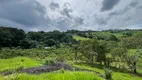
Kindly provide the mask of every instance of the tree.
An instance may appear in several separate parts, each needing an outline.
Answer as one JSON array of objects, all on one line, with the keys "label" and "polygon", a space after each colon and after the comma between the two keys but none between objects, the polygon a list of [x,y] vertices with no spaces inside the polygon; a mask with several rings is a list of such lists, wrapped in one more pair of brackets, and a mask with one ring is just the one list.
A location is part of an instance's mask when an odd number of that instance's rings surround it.
[{"label": "tree", "polygon": [[115,48],[110,51],[110,52],[113,57],[113,59],[114,61],[119,63],[119,69],[121,67],[120,64],[120,63],[125,62],[125,58],[127,57],[127,48],[123,47],[119,47],[119,46]]},{"label": "tree", "polygon": [[56,44],[55,40],[51,39],[47,40],[45,40],[44,44],[45,42],[45,45],[50,47],[55,45]]},{"label": "tree", "polygon": [[40,41],[42,37],[41,33],[42,34],[43,33],[37,32],[28,32],[27,37],[31,40]]},{"label": "tree", "polygon": [[26,33],[21,29],[6,27],[0,27],[0,45],[3,47],[18,47],[20,42],[21,41],[25,39],[26,35]]},{"label": "tree", "polygon": [[[138,56],[140,53],[140,51],[141,45],[136,51],[134,54],[134,60],[133,65],[134,69],[134,73],[137,73],[136,68],[136,64],[138,60]],[[138,54],[137,55],[137,53],[138,53]]]},{"label": "tree", "polygon": [[31,48],[31,45],[29,40],[27,39],[23,40],[19,43],[19,45],[20,47],[24,49],[27,49]]},{"label": "tree", "polygon": [[106,48],[107,42],[103,40],[102,40],[100,41],[99,42],[99,47],[97,51],[97,62],[100,62],[101,66],[103,61],[105,66],[106,64]]},{"label": "tree", "polygon": [[133,63],[134,73],[137,73],[136,69],[137,70],[136,66],[138,59],[138,57],[141,51],[140,50],[142,46],[142,32],[138,32],[132,36],[136,39],[132,42],[133,44],[133,46],[134,44],[137,49],[135,53],[134,54],[134,59]]},{"label": "tree", "polygon": [[111,34],[110,36],[109,34],[108,40],[114,41],[118,41],[118,40],[115,35]]},{"label": "tree", "polygon": [[135,38],[133,37],[125,37],[127,38],[122,38],[120,42],[119,41],[119,45],[120,45],[129,49],[135,49],[136,47],[134,41],[135,43]]},{"label": "tree", "polygon": [[138,57],[140,53],[140,50],[142,46],[142,42],[141,44],[142,40],[142,32],[138,32],[134,34],[132,35],[134,36],[124,38],[119,42],[119,46],[120,45],[126,48],[131,49],[136,49],[136,50],[133,55],[129,55],[128,53],[127,58],[125,58],[128,65],[132,70],[133,68],[134,73],[136,73],[136,65],[139,57]]},{"label": "tree", "polygon": [[134,73],[137,73],[136,68],[136,64],[138,60],[138,57],[141,51],[140,50],[142,46],[142,32],[139,32],[134,35],[134,36],[136,39],[136,41],[134,42],[138,48],[134,54],[134,64],[133,62],[134,69]]},{"label": "tree", "polygon": [[85,40],[87,41],[82,41],[79,46],[79,49],[82,54],[86,59],[86,62],[89,63],[93,63],[93,57],[94,55],[92,41],[90,40]]},{"label": "tree", "polygon": [[129,37],[133,35],[133,32],[131,31],[124,31],[123,33],[123,37]]},{"label": "tree", "polygon": [[117,42],[113,41],[108,41],[105,43],[108,43],[104,45],[105,47],[106,59],[106,66],[109,67],[111,62],[113,62],[113,57],[115,57],[110,54],[111,50],[112,50],[117,47]]},{"label": "tree", "polygon": [[73,45],[74,57],[76,63],[77,63],[78,57],[78,45]]},{"label": "tree", "polygon": [[95,55],[96,57],[96,61],[101,63],[104,62],[105,62],[106,56],[105,55],[104,48],[100,43],[99,45],[99,41],[96,39],[92,39],[94,40],[86,40],[82,41],[79,45],[79,50],[86,59],[87,64],[88,63],[91,63],[92,64],[94,60]]}]

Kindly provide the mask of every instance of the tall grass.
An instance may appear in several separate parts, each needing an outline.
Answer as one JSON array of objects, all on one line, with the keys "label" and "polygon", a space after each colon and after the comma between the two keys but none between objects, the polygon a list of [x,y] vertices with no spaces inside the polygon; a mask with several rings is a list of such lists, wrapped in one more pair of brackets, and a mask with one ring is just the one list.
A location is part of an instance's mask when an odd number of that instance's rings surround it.
[{"label": "tall grass", "polygon": [[99,77],[93,73],[89,72],[77,72],[79,71],[75,72],[65,71],[65,73],[60,73],[56,72],[41,74],[42,75],[37,75],[23,74],[15,74],[8,76],[2,78],[5,80],[101,80],[103,79]]},{"label": "tall grass", "polygon": [[[112,79],[115,80],[142,80],[142,77],[129,73],[126,73],[113,71]],[[102,74],[104,74],[104,70],[102,69],[97,68],[88,66],[89,65],[74,65],[74,66],[84,69],[86,69],[99,72]]]}]

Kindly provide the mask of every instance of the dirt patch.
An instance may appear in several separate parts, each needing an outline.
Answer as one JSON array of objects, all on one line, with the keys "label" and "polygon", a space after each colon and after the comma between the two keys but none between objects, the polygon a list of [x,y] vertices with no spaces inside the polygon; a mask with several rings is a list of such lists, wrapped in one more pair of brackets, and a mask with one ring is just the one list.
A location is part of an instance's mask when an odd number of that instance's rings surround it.
[{"label": "dirt patch", "polygon": [[78,71],[82,71],[93,72],[97,74],[98,76],[102,77],[104,76],[100,73],[92,70],[84,69],[79,68],[71,66],[71,65],[64,63],[59,62],[51,65],[47,65],[38,67],[28,68],[29,69],[24,69],[20,72],[26,73],[33,74],[39,74],[49,72],[57,71],[58,70],[62,70],[60,69],[64,68],[64,70],[68,70],[73,71],[73,70]]},{"label": "dirt patch", "polygon": [[72,66],[68,64],[59,62],[58,63],[50,64],[52,65],[47,65],[36,67],[25,69],[24,68],[21,72],[33,74],[40,74],[46,72],[51,72],[59,70],[63,68],[66,70],[73,70]]},{"label": "dirt patch", "polygon": [[[100,73],[92,70],[77,68],[78,67],[74,67],[66,63],[58,62],[53,64],[47,65],[36,67],[29,68],[27,69],[23,69],[17,72],[24,73],[33,74],[37,74],[37,75],[42,73],[53,72],[58,70],[62,70],[60,69],[64,68],[62,69],[67,70],[74,71],[72,70],[77,71],[82,71],[93,72],[97,75],[101,77],[102,77],[104,76]],[[16,71],[12,71],[10,72],[3,72],[0,74],[6,75],[4,76],[9,75],[16,73]]]}]

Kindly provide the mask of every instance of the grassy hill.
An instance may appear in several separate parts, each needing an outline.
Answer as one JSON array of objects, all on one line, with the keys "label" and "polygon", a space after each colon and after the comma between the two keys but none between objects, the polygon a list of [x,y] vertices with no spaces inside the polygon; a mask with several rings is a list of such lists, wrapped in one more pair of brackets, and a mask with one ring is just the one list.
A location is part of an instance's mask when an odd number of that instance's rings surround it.
[{"label": "grassy hill", "polygon": [[[23,73],[18,73],[18,72],[14,74],[8,75],[9,76],[5,75],[6,76],[2,75],[0,76],[0,80],[81,80],[79,79],[84,80],[102,80],[102,78],[97,75],[95,75],[95,74],[91,72],[77,71],[66,71],[62,70],[60,71],[59,69],[59,71],[47,73],[39,74],[40,75],[35,75]],[[29,58],[23,57],[15,57],[17,58],[5,59],[0,59],[0,63],[1,63],[0,67],[0,71],[15,70],[21,66],[21,65],[25,67],[24,68],[34,67],[37,66],[41,66],[41,64],[37,61]]]},{"label": "grassy hill", "polygon": [[[22,73],[17,73],[6,76],[1,75],[0,78],[0,80],[103,80],[103,78],[98,75],[95,74],[97,73],[85,71],[70,71],[60,70],[55,72],[43,73],[38,75]],[[7,59],[0,59],[0,61],[2,65],[0,66],[0,70],[2,71],[8,69],[13,69],[13,70],[17,68],[17,67],[22,63],[20,62],[24,60],[23,64],[25,67],[26,68],[38,66],[42,66],[41,65],[38,61],[28,58],[24,57],[15,57],[17,58]],[[113,71],[113,72],[112,76],[114,80],[141,80],[142,78],[142,77],[135,75],[131,73],[127,73],[123,72]],[[73,66],[83,69],[86,69],[92,71],[98,72],[102,74],[102,75],[104,74],[104,70],[100,68],[94,67],[92,67],[88,65],[84,64],[73,64]],[[16,60],[16,64],[15,62]]]},{"label": "grassy hill", "polygon": [[[112,76],[114,80],[141,80],[142,78],[142,77],[135,75],[131,73],[127,73],[123,72],[125,73],[122,72],[112,71]],[[73,66],[79,67],[85,69],[96,71],[102,73],[100,74],[104,74],[104,70],[99,68],[93,67],[83,64],[81,65],[75,65]]]},{"label": "grassy hill", "polygon": [[[25,33],[24,31],[20,31],[16,29],[11,28],[7,28],[1,27],[0,36],[1,34],[0,41],[0,80],[104,80],[104,79],[108,80],[112,80],[110,77],[111,77],[115,80],[142,80],[142,52],[138,56],[138,60],[135,65],[134,62],[134,53],[136,52],[137,48],[141,46],[142,38],[142,29],[141,31],[133,30],[117,30],[95,31],[90,31],[92,30],[87,31],[69,30],[65,32],[55,31],[46,32],[42,31],[36,32],[31,32]],[[109,76],[110,79],[106,79],[106,75],[107,77]],[[112,74],[111,76],[111,72],[112,70]],[[137,70],[135,67],[136,66]]]},{"label": "grassy hill", "polygon": [[0,67],[0,71],[11,70],[17,69],[21,67],[26,68],[37,66],[41,66],[41,65],[38,61],[25,57],[15,57],[17,58],[5,59],[0,59],[0,65],[1,63]]},{"label": "grassy hill", "polygon": [[78,41],[81,40],[89,40],[89,38],[82,37],[77,35],[74,35],[73,38]]}]

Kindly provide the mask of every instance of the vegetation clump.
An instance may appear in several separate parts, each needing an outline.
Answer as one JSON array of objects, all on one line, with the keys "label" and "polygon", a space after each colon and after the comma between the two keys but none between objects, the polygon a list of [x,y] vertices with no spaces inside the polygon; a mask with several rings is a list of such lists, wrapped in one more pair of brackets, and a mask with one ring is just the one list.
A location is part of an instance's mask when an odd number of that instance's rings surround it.
[{"label": "vegetation clump", "polygon": [[112,80],[112,71],[109,69],[105,68],[104,72],[105,70],[104,75],[104,79],[107,80]]}]

